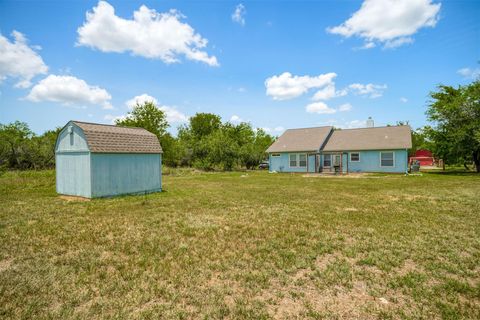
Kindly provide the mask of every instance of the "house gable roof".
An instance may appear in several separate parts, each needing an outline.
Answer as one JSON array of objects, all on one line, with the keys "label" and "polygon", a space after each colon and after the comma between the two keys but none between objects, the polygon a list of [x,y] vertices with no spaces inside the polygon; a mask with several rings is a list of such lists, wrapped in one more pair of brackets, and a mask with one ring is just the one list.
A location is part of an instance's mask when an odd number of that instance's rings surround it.
[{"label": "house gable roof", "polygon": [[330,137],[323,149],[323,151],[346,151],[350,150],[354,151],[361,150],[376,150],[399,149],[408,149],[412,147],[411,132],[410,126],[387,126],[385,127],[378,127],[353,129],[335,130]]},{"label": "house gable roof", "polygon": [[100,153],[151,153],[153,154],[162,153],[162,149],[157,136],[142,128],[120,127],[120,126],[100,124],[75,121],[70,122],[74,124],[82,129],[85,135],[90,151]]},{"label": "house gable roof", "polygon": [[322,127],[307,128],[295,129],[289,129],[284,132],[267,150],[268,153],[277,152],[287,152],[310,151],[318,151],[326,140],[333,128],[330,126],[326,126]]}]

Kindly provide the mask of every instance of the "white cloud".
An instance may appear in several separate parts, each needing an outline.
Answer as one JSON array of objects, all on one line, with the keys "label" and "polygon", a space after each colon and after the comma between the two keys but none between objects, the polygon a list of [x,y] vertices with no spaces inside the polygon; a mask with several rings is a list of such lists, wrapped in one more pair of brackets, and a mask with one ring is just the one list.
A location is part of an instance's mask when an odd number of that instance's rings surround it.
[{"label": "white cloud", "polygon": [[164,13],[160,13],[143,5],[138,10],[133,12],[133,20],[125,19],[115,15],[114,7],[104,1],[99,1],[93,11],[86,14],[86,22],[77,30],[78,34],[77,44],[97,49],[104,52],[115,52],[119,53],[130,52],[135,55],[153,59],[159,59],[167,63],[179,62],[179,56],[184,55],[187,59],[206,63],[211,66],[218,66],[216,56],[210,56],[203,49],[207,46],[208,40],[202,37],[189,25],[181,20],[185,17],[173,9]]},{"label": "white cloud", "polygon": [[158,109],[166,113],[166,118],[169,123],[179,123],[188,121],[188,117],[184,114],[176,109],[175,107],[165,106],[160,106],[158,100],[154,97],[145,93],[140,95],[136,96],[129,100],[125,102],[126,106],[130,109],[132,109],[138,104],[142,105],[146,102],[151,102],[156,105]]},{"label": "white cloud", "polygon": [[108,121],[112,124],[115,124],[116,120],[122,120],[126,119],[126,116],[124,115],[116,116],[109,114],[108,114],[104,116],[104,119]]},{"label": "white cloud", "polygon": [[413,43],[414,40],[412,38],[408,37],[401,37],[385,43],[384,48],[389,49],[393,49],[401,46],[405,44],[409,44]]},{"label": "white cloud", "polygon": [[232,115],[230,119],[230,122],[234,123],[238,123],[243,122],[243,119],[237,115]]},{"label": "white cloud", "polygon": [[82,106],[87,105],[99,105],[106,109],[113,109],[113,106],[110,104],[111,96],[106,90],[97,86],[92,86],[88,84],[83,80],[72,76],[65,76],[49,75],[32,88],[26,99],[35,102],[47,101],[56,102],[66,105],[78,105]]},{"label": "white cloud", "polygon": [[142,105],[147,102],[151,102],[156,105],[158,106],[158,100],[155,98],[145,93],[137,96],[136,96],[129,100],[125,102],[126,106],[130,109],[133,109],[137,104]]},{"label": "white cloud", "polygon": [[400,100],[402,103],[407,103],[408,101],[408,99],[404,97],[401,97]]},{"label": "white cloud", "polygon": [[370,98],[377,98],[382,96],[383,95],[383,91],[387,88],[387,85],[383,84],[383,85],[370,84],[366,84],[366,85],[358,83],[350,84],[348,88],[355,94],[358,95],[367,96]]},{"label": "white cloud", "polygon": [[353,121],[348,121],[337,127],[345,129],[361,128],[365,128],[366,126],[366,121],[364,120],[351,120]]},{"label": "white cloud", "polygon": [[327,28],[328,33],[337,34],[346,37],[357,36],[365,40],[365,44],[363,48],[373,48],[377,42],[383,44],[385,48],[393,48],[413,41],[412,36],[422,28],[427,27],[434,27],[439,19],[440,3],[435,3],[431,0],[365,0],[362,4],[360,9],[354,13],[350,18],[343,23],[335,27]]},{"label": "white cloud", "polygon": [[332,82],[322,89],[316,92],[312,98],[312,100],[316,101],[321,100],[327,100],[338,97],[344,96],[348,94],[348,92],[346,89],[338,90],[338,92],[335,88],[335,84]]},{"label": "white cloud", "polygon": [[246,10],[244,5],[242,4],[238,4],[236,7],[234,12],[231,17],[234,22],[238,23],[243,26],[245,25],[245,18]]},{"label": "white cloud", "polygon": [[470,79],[474,79],[474,80],[480,77],[480,68],[473,69],[469,68],[464,68],[460,69],[456,72],[465,78]]},{"label": "white cloud", "polygon": [[274,133],[279,133],[285,131],[285,128],[282,126],[278,126],[274,128],[264,127],[260,129],[264,130],[267,133],[276,134]]},{"label": "white cloud", "polygon": [[336,110],[327,106],[325,103],[321,102],[317,102],[309,104],[306,106],[306,110],[308,113],[327,114],[331,114],[336,113]]},{"label": "white cloud", "polygon": [[338,109],[338,111],[343,112],[350,111],[352,109],[352,105],[350,103],[346,103],[341,105],[340,105]]},{"label": "white cloud", "polygon": [[188,117],[184,114],[176,109],[177,108],[166,106],[160,106],[159,109],[165,112],[167,117],[167,121],[170,123],[180,123],[188,121]]},{"label": "white cloud", "polygon": [[17,87],[24,88],[30,87],[32,78],[39,74],[47,74],[48,69],[41,57],[36,51],[40,48],[33,46],[29,48],[26,37],[21,33],[17,31],[13,31],[12,34],[14,41],[10,42],[8,38],[4,37],[0,32],[0,82],[4,80],[8,77],[16,78],[18,81],[15,86]]},{"label": "white cloud", "polygon": [[267,90],[266,94],[276,100],[285,100],[294,98],[300,96],[305,93],[310,89],[315,88],[322,88],[332,84],[334,79],[337,75],[333,73],[322,74],[318,76],[310,77],[312,76],[293,76],[290,72],[285,72],[278,76],[273,76],[266,79],[265,84]]},{"label": "white cloud", "polygon": [[360,48],[363,49],[370,49],[376,47],[376,44],[375,43],[370,41],[371,42],[367,42]]}]

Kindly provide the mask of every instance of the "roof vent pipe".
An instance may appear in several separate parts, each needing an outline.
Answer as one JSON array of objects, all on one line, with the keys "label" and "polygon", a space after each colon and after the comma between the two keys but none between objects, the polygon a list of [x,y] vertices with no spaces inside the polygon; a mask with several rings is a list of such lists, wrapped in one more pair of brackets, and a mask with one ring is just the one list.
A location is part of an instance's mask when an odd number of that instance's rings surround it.
[{"label": "roof vent pipe", "polygon": [[373,121],[372,117],[369,117],[366,122],[367,129],[368,128],[373,128],[374,126],[374,119]]}]

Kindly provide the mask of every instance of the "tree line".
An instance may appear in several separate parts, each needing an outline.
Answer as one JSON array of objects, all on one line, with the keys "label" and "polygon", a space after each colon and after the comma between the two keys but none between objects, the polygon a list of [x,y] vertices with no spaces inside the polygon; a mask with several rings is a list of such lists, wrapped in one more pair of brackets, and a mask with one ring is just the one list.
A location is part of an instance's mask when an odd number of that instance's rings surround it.
[{"label": "tree line", "polygon": [[26,123],[18,121],[8,124],[0,124],[0,171],[7,169],[18,169],[22,170],[29,169],[38,169],[53,168],[55,164],[55,160],[54,147],[56,139],[60,129],[51,130],[47,131],[41,135],[34,134]]},{"label": "tree line", "polygon": [[[238,168],[254,169],[266,156],[265,151],[276,139],[261,129],[255,129],[248,123],[235,124],[228,122],[222,122],[220,116],[209,113],[198,113],[189,119],[188,123],[180,126],[176,137],[167,132],[169,125],[165,113],[152,102],[135,105],[125,118],[116,120],[116,125],[141,127],[157,135],[161,143],[163,151],[163,163],[170,167],[187,166],[207,170],[232,170]],[[480,173],[480,81],[476,80],[470,84],[456,87],[440,85],[436,91],[430,93],[429,107],[426,114],[430,124],[412,132],[412,154],[418,149],[427,149],[432,151],[435,157],[442,159],[446,165],[463,165],[467,170],[472,166]],[[55,164],[54,146],[60,128],[48,131],[41,135],[34,134],[26,123],[17,121],[9,124],[0,124],[0,169],[36,169],[53,168]]]},{"label": "tree line", "polygon": [[220,116],[210,113],[198,113],[189,119],[188,123],[179,127],[177,137],[172,136],[167,130],[169,126],[164,112],[156,107],[153,102],[147,102],[143,104],[137,104],[126,118],[116,120],[116,125],[125,126],[142,127],[157,135],[163,150],[163,163],[169,167],[187,166],[205,170],[232,170],[238,168],[254,169],[266,156],[265,151],[274,142],[274,137],[259,128],[255,129],[248,123],[243,122],[238,124],[222,121]]},{"label": "tree line", "polygon": [[[252,169],[258,166],[266,157],[265,151],[274,142],[274,137],[268,134],[263,129],[255,129],[248,123],[243,122],[238,124],[222,121],[219,115],[208,113],[198,113],[189,119],[188,123],[179,127],[177,138],[170,134],[167,130],[169,126],[165,113],[152,102],[147,102],[143,104],[137,104],[128,114],[126,118],[116,120],[116,124],[121,126],[142,127],[158,136],[163,150],[163,163],[171,167],[186,166],[206,170],[231,170],[243,168]],[[41,135],[34,134],[26,123],[17,121],[9,124],[0,124],[0,170],[11,169],[40,169],[53,168],[55,164],[55,156],[54,152],[56,139],[61,127],[48,131]]]}]

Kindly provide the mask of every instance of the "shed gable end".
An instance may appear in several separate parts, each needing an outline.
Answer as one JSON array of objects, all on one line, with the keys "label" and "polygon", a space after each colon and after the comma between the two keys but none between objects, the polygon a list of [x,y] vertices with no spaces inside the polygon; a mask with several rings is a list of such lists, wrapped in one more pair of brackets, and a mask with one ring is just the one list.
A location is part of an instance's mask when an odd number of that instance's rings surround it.
[{"label": "shed gable end", "polygon": [[90,151],[89,148],[86,137],[82,129],[76,125],[72,122],[69,122],[60,132],[57,138],[55,149],[55,152],[86,152]]}]

